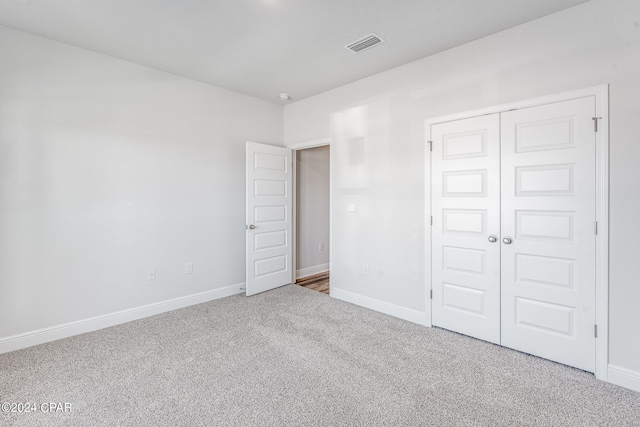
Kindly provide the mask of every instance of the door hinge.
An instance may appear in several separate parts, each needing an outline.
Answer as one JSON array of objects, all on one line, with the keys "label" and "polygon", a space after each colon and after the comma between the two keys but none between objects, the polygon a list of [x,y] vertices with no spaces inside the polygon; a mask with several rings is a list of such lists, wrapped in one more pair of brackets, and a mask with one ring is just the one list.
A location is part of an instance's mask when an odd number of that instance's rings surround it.
[{"label": "door hinge", "polygon": [[433,141],[427,141],[429,145],[429,151],[433,151],[432,150]]},{"label": "door hinge", "polygon": [[594,324],[594,337],[597,338],[598,336],[598,329],[597,324]]},{"label": "door hinge", "polygon": [[430,298],[432,301],[433,297],[433,290],[430,290]]},{"label": "door hinge", "polygon": [[594,222],[594,234],[597,235],[598,233],[598,222],[596,222],[598,221]]},{"label": "door hinge", "polygon": [[431,216],[430,219],[430,225],[433,225],[433,216]]},{"label": "door hinge", "polygon": [[594,122],[594,132],[598,132],[598,120],[603,118],[601,117],[592,117],[592,119]]}]

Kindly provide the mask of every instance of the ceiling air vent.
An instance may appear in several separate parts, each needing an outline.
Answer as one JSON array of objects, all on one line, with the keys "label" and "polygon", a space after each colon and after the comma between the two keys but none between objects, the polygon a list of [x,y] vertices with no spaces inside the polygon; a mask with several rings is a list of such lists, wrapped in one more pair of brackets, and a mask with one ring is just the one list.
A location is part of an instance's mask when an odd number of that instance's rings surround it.
[{"label": "ceiling air vent", "polygon": [[345,46],[344,47],[354,53],[359,53],[365,50],[369,49],[382,43],[386,41],[374,33],[370,34],[360,39]]}]

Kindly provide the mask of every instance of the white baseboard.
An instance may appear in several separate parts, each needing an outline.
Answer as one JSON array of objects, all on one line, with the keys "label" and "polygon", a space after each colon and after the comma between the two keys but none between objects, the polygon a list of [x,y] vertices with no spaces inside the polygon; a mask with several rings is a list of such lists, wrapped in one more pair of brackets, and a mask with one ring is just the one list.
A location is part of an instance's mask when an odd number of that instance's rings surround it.
[{"label": "white baseboard", "polygon": [[608,367],[608,382],[636,391],[640,392],[640,372],[636,371],[610,364]]},{"label": "white baseboard", "polygon": [[427,318],[426,313],[396,305],[368,297],[348,291],[332,287],[330,288],[330,296],[341,300],[393,316],[405,320],[425,326],[427,325]]},{"label": "white baseboard", "polygon": [[329,263],[319,265],[305,268],[297,270],[296,273],[296,279],[303,277],[305,277],[329,271]]},{"label": "white baseboard", "polygon": [[203,292],[125,310],[68,323],[45,328],[7,337],[0,338],[0,354],[40,344],[85,333],[90,332],[128,322],[186,307],[237,294],[244,292],[244,283]]}]

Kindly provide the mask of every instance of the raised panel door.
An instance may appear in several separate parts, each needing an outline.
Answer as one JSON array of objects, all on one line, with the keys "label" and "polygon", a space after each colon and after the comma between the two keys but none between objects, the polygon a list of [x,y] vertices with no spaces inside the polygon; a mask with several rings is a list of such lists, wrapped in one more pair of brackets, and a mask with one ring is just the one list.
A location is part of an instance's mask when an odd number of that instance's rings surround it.
[{"label": "raised panel door", "polygon": [[433,151],[432,156],[432,288],[433,292],[432,313],[432,323],[437,326],[495,343],[500,343],[500,243],[488,241],[491,235],[500,236],[500,210],[499,187],[500,178],[499,151],[499,114],[490,115],[434,125],[431,130]]},{"label": "raised panel door", "polygon": [[595,98],[589,97],[503,113],[501,118],[502,216],[502,237],[511,239],[511,244],[502,243],[501,259],[502,317],[502,345],[593,372],[595,368],[595,233],[595,136],[592,119],[595,111]]}]

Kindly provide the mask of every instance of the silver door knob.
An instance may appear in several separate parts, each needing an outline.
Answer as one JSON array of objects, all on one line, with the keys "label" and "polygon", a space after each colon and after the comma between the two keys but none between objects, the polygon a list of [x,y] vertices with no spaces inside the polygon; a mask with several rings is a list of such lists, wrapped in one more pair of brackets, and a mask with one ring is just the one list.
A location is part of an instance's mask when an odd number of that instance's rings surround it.
[{"label": "silver door knob", "polygon": [[252,230],[256,228],[256,226],[252,224],[247,227]]},{"label": "silver door knob", "polygon": [[510,244],[512,243],[512,239],[510,237],[507,237],[503,238],[503,243],[506,244]]},{"label": "silver door knob", "polygon": [[497,236],[493,235],[492,235],[488,237],[488,241],[492,243],[495,243],[497,240]]}]

